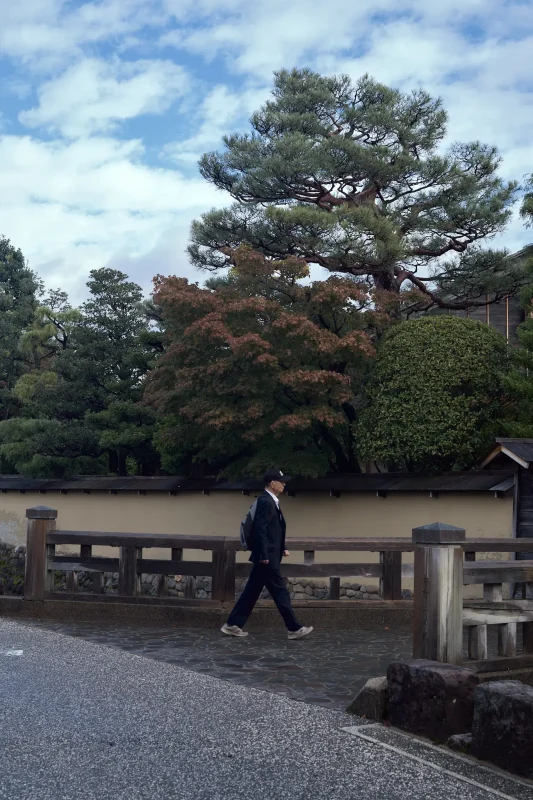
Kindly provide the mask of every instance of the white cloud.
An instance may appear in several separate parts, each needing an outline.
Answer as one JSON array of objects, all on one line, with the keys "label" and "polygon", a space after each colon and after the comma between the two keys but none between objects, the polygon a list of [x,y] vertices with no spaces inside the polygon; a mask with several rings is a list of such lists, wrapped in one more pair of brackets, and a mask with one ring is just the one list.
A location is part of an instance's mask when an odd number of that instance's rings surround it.
[{"label": "white cloud", "polygon": [[[53,286],[62,282],[76,294],[90,269],[110,263],[125,270],[146,286],[155,271],[194,275],[184,253],[190,220],[214,205],[227,205],[228,200],[191,171],[201,152],[218,147],[223,134],[248,129],[248,116],[265,101],[275,68],[306,66],[328,74],[347,72],[356,78],[366,71],[386,83],[407,90],[421,85],[443,98],[450,115],[449,139],[477,139],[498,145],[504,156],[503,175],[518,178],[533,170],[533,97],[530,67],[533,44],[533,4],[510,0],[332,0],[329,4],[316,0],[84,0],[17,0],[1,10],[0,55],[11,60],[14,74],[3,82],[12,101],[20,104],[16,114],[3,120],[5,131],[15,131],[16,119],[32,129],[33,136],[0,136],[0,167],[3,177],[0,217],[1,230],[23,249],[32,264]],[[139,116],[161,114],[161,130],[169,130],[164,155],[179,165],[181,172],[154,165]],[[503,241],[516,250],[532,237],[515,216]],[[122,122],[135,119],[139,140],[124,142]],[[186,130],[176,142],[177,119]],[[480,31],[477,45],[465,32]],[[179,102],[181,118],[174,115],[174,103]]]},{"label": "white cloud", "polygon": [[269,79],[273,70],[284,66],[291,67],[314,52],[334,51],[338,52],[350,46],[358,36],[357,23],[371,12],[371,6],[346,0],[337,0],[335,4],[315,3],[311,9],[308,0],[293,0],[289,3],[284,0],[271,0],[261,3],[242,3],[238,13],[232,18],[226,18],[216,24],[190,30],[188,34],[179,36],[180,46],[210,58],[217,54],[225,56],[231,68],[243,73]]},{"label": "white cloud", "polygon": [[9,3],[2,7],[2,25],[0,29],[0,53],[21,60],[36,71],[51,70],[65,63],[65,59],[79,54],[83,45],[99,43],[114,37],[123,37],[139,30],[146,25],[164,21],[158,17],[157,4],[147,0],[97,0],[74,5],[68,0],[19,0],[19,2]]},{"label": "white cloud", "polygon": [[[424,0],[358,0],[333,0],[329,3],[306,0],[264,0],[253,3],[242,1],[230,3],[225,14],[214,19],[201,21],[204,11],[200,2],[197,11],[200,25],[186,29],[179,28],[164,35],[161,41],[202,55],[208,60],[219,54],[225,57],[230,68],[243,74],[269,78],[273,70],[297,65],[304,61],[312,66],[324,56],[341,61],[347,52],[365,53],[370,40],[378,41],[382,30],[389,25],[396,30],[395,40],[404,42],[403,59],[421,61],[417,51],[429,49],[421,32],[433,29],[435,47],[445,52],[445,41],[451,31],[457,31],[460,25],[476,22],[500,35],[502,30],[516,29],[522,31],[527,19],[531,20],[531,11],[523,8],[523,4],[503,4],[498,0],[435,0],[431,4]],[[405,22],[413,24],[414,36],[405,41],[402,26]],[[392,70],[398,65],[388,53],[382,54]]]},{"label": "white cloud", "polygon": [[164,148],[163,155],[177,162],[190,163],[196,163],[203,152],[209,149],[218,147],[224,134],[247,128],[251,114],[265,102],[270,95],[270,85],[256,88],[245,88],[241,91],[233,90],[226,85],[221,84],[214,87],[205,98],[197,114],[199,125],[192,136],[184,140],[169,143]]},{"label": "white cloud", "polygon": [[[23,250],[31,265],[52,285],[64,284],[75,293],[79,292],[90,269],[103,266],[118,253],[122,259],[139,258],[154,249],[167,232],[177,228],[187,232],[192,219],[207,208],[224,203],[224,197],[198,177],[186,178],[177,171],[151,168],[142,163],[143,149],[140,143],[95,138],[68,143],[61,141],[45,143],[26,137],[0,136],[0,166],[3,184],[0,206],[1,231]],[[184,254],[186,237],[182,235],[173,257],[172,271],[193,273]],[[167,272],[171,265],[161,263],[156,271]],[[142,282],[147,285],[153,275],[147,274]]]},{"label": "white cloud", "polygon": [[41,85],[39,89],[39,106],[23,112],[18,117],[24,125],[31,127],[42,127],[54,132],[60,131],[64,136],[72,138],[112,129],[118,122],[149,113],[161,114],[169,109],[177,98],[185,92],[188,86],[188,77],[181,67],[168,60],[126,62],[115,60],[110,63],[95,59],[86,59],[73,65],[59,76]]}]

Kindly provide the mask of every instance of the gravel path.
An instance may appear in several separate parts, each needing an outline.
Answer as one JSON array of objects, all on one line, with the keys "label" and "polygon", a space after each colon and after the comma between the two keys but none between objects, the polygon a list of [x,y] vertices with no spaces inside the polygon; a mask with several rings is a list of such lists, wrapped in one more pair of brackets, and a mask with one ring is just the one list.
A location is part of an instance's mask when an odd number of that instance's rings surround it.
[{"label": "gravel path", "polygon": [[[495,797],[533,800],[533,792],[523,784],[477,767],[461,777],[461,760],[447,757],[446,766],[438,766],[440,755],[410,755],[401,751],[403,737],[384,742],[368,734],[378,729],[334,711],[289,700],[283,696],[241,686],[172,665],[42,629],[0,619],[0,663],[2,694],[0,709],[2,744],[0,752],[0,798],[12,800],[48,800],[97,799],[234,800],[257,797],[267,800],[362,800],[450,800],[478,800]],[[342,729],[356,725],[352,734]]]}]

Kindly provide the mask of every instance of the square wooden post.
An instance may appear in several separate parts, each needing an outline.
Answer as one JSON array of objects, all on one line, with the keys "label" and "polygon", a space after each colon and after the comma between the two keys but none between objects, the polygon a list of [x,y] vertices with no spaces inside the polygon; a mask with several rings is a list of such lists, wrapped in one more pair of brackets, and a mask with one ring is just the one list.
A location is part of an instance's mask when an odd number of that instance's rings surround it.
[{"label": "square wooden post", "polygon": [[383,571],[383,575],[380,581],[380,594],[383,600],[402,600],[402,555],[401,551],[386,551],[380,553],[380,560]]},{"label": "square wooden post", "polygon": [[340,577],[336,576],[332,576],[329,580],[329,600],[340,600]]},{"label": "square wooden post", "polygon": [[119,547],[119,594],[125,596],[134,596],[139,593],[140,576],[137,570],[139,557],[142,556],[142,549],[129,545]]},{"label": "square wooden post", "polygon": [[236,551],[232,549],[222,549],[220,550],[213,550],[212,555],[212,600],[224,602],[230,601],[233,602],[235,598]]},{"label": "square wooden post", "polygon": [[45,593],[49,588],[49,579],[47,567],[47,534],[56,529],[57,510],[42,506],[30,508],[26,510],[27,524],[27,545],[24,592],[24,600],[43,601]]},{"label": "square wooden post", "polygon": [[436,523],[413,529],[413,540],[415,547],[414,612],[413,657],[453,664],[462,664],[463,620],[463,569],[464,557],[461,543],[465,541],[465,529],[441,523]]}]

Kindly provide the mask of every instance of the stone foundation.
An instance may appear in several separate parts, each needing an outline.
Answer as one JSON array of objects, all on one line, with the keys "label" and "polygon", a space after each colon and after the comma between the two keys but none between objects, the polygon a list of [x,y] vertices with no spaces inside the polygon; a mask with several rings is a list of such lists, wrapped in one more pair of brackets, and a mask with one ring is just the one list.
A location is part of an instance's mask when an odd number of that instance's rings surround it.
[{"label": "stone foundation", "polygon": [[533,708],[533,689],[517,681],[505,681],[503,682],[490,682],[476,689],[474,700],[474,709],[472,731],[472,753],[475,757],[490,761],[498,766],[527,778],[533,778],[533,732],[532,728]]},{"label": "stone foundation", "polygon": [[394,726],[415,734],[424,736],[438,742],[444,742],[452,736],[470,732],[474,711],[474,694],[479,684],[479,676],[470,669],[421,659],[408,662],[393,662],[387,668],[388,700],[387,712],[389,722]]}]

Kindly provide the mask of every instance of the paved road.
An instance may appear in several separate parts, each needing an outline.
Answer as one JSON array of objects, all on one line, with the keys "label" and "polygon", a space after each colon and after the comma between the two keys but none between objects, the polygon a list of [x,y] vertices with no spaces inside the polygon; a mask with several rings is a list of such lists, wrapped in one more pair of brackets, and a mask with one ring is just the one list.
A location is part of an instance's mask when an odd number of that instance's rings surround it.
[{"label": "paved road", "polygon": [[[278,630],[254,631],[245,639],[225,638],[218,629],[186,629],[179,627],[154,628],[73,621],[31,623],[45,628],[124,650],[243,685],[285,695],[291,699],[344,711],[368,678],[384,675],[390,661],[409,659],[412,653],[412,628],[360,630],[315,630],[312,636],[302,641],[288,641],[282,625]],[[489,651],[497,655],[497,630],[489,631]]]},{"label": "paved road", "polygon": [[284,629],[252,632],[246,639],[237,639],[223,636],[218,629],[144,628],[87,622],[63,621],[36,623],[50,630],[65,633],[176,665],[236,683],[285,695],[289,698],[338,710],[345,710],[368,678],[386,674],[387,665],[394,660],[410,658],[412,645],[412,629],[357,631],[316,630],[311,637],[302,641],[288,641]]},{"label": "paved road", "polygon": [[[101,800],[106,797],[115,800],[236,800],[258,796],[267,800],[409,800],[431,800],[506,798],[533,800],[533,790],[520,783],[436,752],[379,727],[368,726],[337,712],[289,700],[282,696],[241,686],[119,650],[10,621],[0,620],[1,703],[0,798],[12,800]],[[355,723],[352,734],[342,729]]]}]

